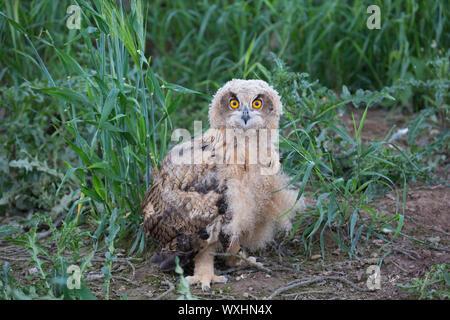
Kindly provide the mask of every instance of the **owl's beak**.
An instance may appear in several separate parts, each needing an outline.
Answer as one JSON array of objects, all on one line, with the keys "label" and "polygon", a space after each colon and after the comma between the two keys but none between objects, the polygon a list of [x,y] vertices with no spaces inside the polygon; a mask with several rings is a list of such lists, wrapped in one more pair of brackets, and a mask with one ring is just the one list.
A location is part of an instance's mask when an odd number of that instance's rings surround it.
[{"label": "owl's beak", "polygon": [[247,124],[248,120],[250,119],[249,115],[249,111],[247,106],[244,106],[242,118],[245,124]]}]

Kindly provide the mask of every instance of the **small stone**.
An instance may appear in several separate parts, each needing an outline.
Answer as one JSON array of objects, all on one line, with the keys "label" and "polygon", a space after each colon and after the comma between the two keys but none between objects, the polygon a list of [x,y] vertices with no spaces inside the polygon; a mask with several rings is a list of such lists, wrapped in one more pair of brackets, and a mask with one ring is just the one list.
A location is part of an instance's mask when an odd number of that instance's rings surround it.
[{"label": "small stone", "polygon": [[244,274],[239,275],[237,278],[236,276],[236,281],[240,281],[239,280],[247,278],[248,277]]},{"label": "small stone", "polygon": [[427,239],[431,242],[436,244],[440,242],[440,240],[441,240],[439,236],[435,236],[437,237],[430,237]]},{"label": "small stone", "polygon": [[311,256],[311,260],[317,260],[321,258],[321,255],[320,254],[316,254],[316,255]]},{"label": "small stone", "polygon": [[373,243],[379,246],[382,246],[384,243],[384,241],[380,239],[377,239],[373,240]]},{"label": "small stone", "polygon": [[36,267],[32,267],[34,268],[31,268],[28,270],[29,274],[37,274],[38,272],[37,268]]}]

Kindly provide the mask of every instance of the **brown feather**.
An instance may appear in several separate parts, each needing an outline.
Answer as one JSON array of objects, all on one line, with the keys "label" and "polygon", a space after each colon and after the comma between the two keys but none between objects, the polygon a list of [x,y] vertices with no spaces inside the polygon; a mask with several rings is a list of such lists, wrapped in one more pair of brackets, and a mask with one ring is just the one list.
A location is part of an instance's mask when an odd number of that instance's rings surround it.
[{"label": "brown feather", "polygon": [[[175,266],[175,257],[178,256],[182,266],[190,262],[195,255],[205,246],[210,235],[207,230],[209,226],[216,222],[218,217],[226,212],[226,204],[224,200],[224,183],[218,179],[215,165],[195,164],[176,164],[172,163],[173,152],[170,152],[162,162],[161,170],[153,172],[153,185],[147,190],[142,205],[142,212],[144,216],[144,231],[159,243],[159,251],[152,257],[151,262],[156,263],[164,271],[174,270]],[[209,145],[203,140],[201,148],[204,149]]]}]

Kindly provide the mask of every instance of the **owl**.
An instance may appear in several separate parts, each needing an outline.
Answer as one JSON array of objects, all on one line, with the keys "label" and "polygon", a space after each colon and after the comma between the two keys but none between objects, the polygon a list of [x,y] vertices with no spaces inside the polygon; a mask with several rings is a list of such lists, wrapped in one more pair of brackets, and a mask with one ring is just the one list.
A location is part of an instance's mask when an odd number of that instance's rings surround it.
[{"label": "owl", "polygon": [[209,129],[198,135],[173,147],[163,160],[159,169],[155,168],[152,173],[153,181],[142,202],[143,225],[145,233],[158,243],[159,247],[150,260],[163,271],[175,270],[177,257],[181,267],[194,262],[194,274],[186,279],[192,284],[200,283],[203,290],[210,290],[211,283],[223,283],[227,281],[226,277],[216,275],[214,269],[215,252],[225,253],[225,263],[230,266],[239,266],[247,262],[257,263],[255,258],[247,256],[247,252],[262,248],[275,238],[277,231],[290,231],[292,216],[303,208],[303,198],[297,199],[298,190],[287,188],[291,179],[280,171],[279,153],[277,148],[279,119],[282,112],[282,104],[279,94],[264,81],[232,79],[214,94],[209,110]]}]

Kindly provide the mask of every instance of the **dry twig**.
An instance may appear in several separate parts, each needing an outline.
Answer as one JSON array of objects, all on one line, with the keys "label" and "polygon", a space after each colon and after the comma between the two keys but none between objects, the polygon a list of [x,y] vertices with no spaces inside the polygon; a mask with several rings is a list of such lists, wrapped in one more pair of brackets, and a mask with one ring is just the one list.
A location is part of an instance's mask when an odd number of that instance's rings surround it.
[{"label": "dry twig", "polygon": [[160,283],[169,285],[169,289],[167,290],[163,293],[154,299],[155,300],[159,300],[174,290],[175,288],[174,284],[170,281],[169,280],[165,280]]},{"label": "dry twig", "polygon": [[306,280],[302,279],[298,279],[291,282],[286,286],[285,287],[281,287],[276,290],[268,297],[265,299],[269,300],[273,299],[273,298],[281,293],[292,289],[297,287],[306,285],[325,280],[333,280],[343,282],[350,286],[359,291],[366,292],[370,292],[371,290],[363,288],[361,288],[352,282],[344,278],[331,276],[320,276]]}]

